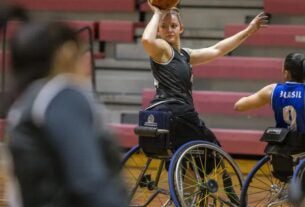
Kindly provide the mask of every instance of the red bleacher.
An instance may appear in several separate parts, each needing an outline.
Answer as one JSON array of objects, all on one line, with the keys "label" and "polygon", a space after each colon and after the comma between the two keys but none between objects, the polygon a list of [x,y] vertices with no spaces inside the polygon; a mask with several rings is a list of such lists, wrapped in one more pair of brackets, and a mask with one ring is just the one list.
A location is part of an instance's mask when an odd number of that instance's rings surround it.
[{"label": "red bleacher", "polygon": [[[205,91],[194,91],[193,96],[195,107],[199,114],[210,115],[208,114],[217,115],[242,116],[246,115],[248,116],[259,117],[269,117],[273,115],[271,108],[268,106],[258,109],[245,112],[238,112],[234,111],[234,103],[240,98],[244,96],[250,95],[250,93],[232,92]],[[149,104],[153,97],[155,93],[153,89],[144,89],[142,96],[142,108],[146,108]]]},{"label": "red bleacher", "polygon": [[59,11],[75,11],[86,12],[91,11],[110,12],[114,11],[121,12],[130,12],[135,11],[136,7],[136,0],[80,0],[64,0],[66,1],[58,0],[14,0],[28,9],[33,10]]},{"label": "red bleacher", "polygon": [[[6,62],[5,67],[6,70],[8,70],[8,66],[9,66],[11,60],[10,57],[10,52],[6,52],[4,57]],[[0,70],[2,73],[2,67],[3,61],[2,63],[3,58],[3,54],[4,55],[2,51],[0,53],[0,66],[1,70]]]},{"label": "red bleacher", "polygon": [[[91,29],[94,38],[96,35],[97,31],[98,23],[94,21],[90,21],[72,20],[66,20],[61,22],[65,23],[76,30],[77,31],[83,28],[87,27]],[[6,32],[6,35],[7,39],[10,39],[16,31],[18,28],[20,24],[20,22],[16,21],[10,21],[8,24]],[[89,39],[88,33],[86,32],[82,32],[81,35],[82,39],[83,37],[85,41]],[[3,34],[2,31],[0,36],[4,35]]]},{"label": "red bleacher", "polygon": [[92,38],[95,38],[96,36],[97,31],[98,23],[94,21],[89,21],[71,20],[67,20],[62,22],[65,23],[75,30],[81,32],[79,33],[81,38],[86,41],[89,40],[89,33],[86,31],[85,30],[83,31],[84,28],[89,28],[91,30],[92,34]]},{"label": "red bleacher", "polygon": [[99,38],[97,38],[101,41],[110,42],[133,42],[134,40],[135,31],[136,25],[135,23],[131,21],[111,20],[104,20],[99,22]]},{"label": "red bleacher", "polygon": [[[221,144],[223,149],[227,152],[231,154],[246,155],[262,155],[265,147],[265,143],[259,141],[263,131],[249,130],[241,130],[219,129],[212,129],[213,133],[214,132]],[[133,130],[136,125],[124,124],[112,124],[111,126],[117,138],[120,145],[126,148],[130,148],[138,144],[138,139]]]},{"label": "red bleacher", "polygon": [[[223,149],[227,152],[232,154],[247,155],[262,155],[265,145],[266,144],[259,141],[262,133],[261,131],[251,130],[241,130],[219,129],[212,129],[212,130],[218,138],[221,144]],[[119,146],[126,148],[130,148],[138,144],[138,139],[133,130],[136,125],[126,124],[112,124],[110,125],[114,132],[118,140]],[[4,134],[5,120],[0,120],[0,140],[3,140]]]},{"label": "red bleacher", "polygon": [[[286,47],[305,48],[305,26],[301,25],[271,25],[266,28],[260,30],[251,37],[247,39],[243,45],[259,46]],[[225,37],[228,37],[240,31],[246,27],[246,25],[225,25]]]},{"label": "red bleacher", "polygon": [[304,0],[264,0],[264,11],[271,14],[276,14],[295,15],[305,15],[305,11]]},{"label": "red bleacher", "polygon": [[281,71],[282,65],[282,59],[278,58],[272,58],[250,57],[223,57],[215,60],[207,64],[195,66],[194,65],[193,72],[194,77],[212,79],[218,78],[225,79],[255,80],[261,80],[278,81],[282,79]]},{"label": "red bleacher", "polygon": [[143,2],[143,3],[139,5],[139,10],[143,12],[147,12],[152,10],[150,8],[149,5],[145,2]]},{"label": "red bleacher", "polygon": [[[20,22],[16,21],[9,21],[6,28],[6,38],[9,39],[10,39],[17,30],[20,24]],[[4,33],[3,29],[0,33],[0,37],[3,38]]]},{"label": "red bleacher", "polygon": [[6,122],[4,119],[0,119],[0,141],[2,141],[3,140],[5,135],[4,134],[5,130]]}]

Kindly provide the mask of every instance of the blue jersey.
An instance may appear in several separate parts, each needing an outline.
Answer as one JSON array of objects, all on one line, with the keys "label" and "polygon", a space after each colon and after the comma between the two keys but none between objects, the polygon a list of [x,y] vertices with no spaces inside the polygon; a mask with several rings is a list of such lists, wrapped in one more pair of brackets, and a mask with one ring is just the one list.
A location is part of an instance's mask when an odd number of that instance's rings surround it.
[{"label": "blue jersey", "polygon": [[301,133],[305,133],[305,120],[304,95],[305,85],[301,83],[291,82],[287,82],[285,83],[281,83],[276,85],[273,92],[272,97],[272,107],[274,112],[276,123],[276,127],[287,128],[291,128],[289,129],[295,130]]}]

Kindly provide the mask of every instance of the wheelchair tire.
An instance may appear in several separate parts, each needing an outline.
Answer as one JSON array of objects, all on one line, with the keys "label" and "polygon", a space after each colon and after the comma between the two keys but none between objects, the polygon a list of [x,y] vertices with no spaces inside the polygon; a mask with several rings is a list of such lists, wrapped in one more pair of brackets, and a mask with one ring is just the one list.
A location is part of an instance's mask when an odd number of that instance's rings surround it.
[{"label": "wheelchair tire", "polygon": [[175,153],[171,161],[169,171],[169,183],[171,196],[174,202],[177,207],[202,206],[239,206],[239,196],[242,188],[243,180],[240,170],[231,157],[218,146],[209,142],[203,141],[191,141],[180,147]]},{"label": "wheelchair tire", "polygon": [[302,159],[296,167],[295,171],[291,180],[289,187],[288,196],[289,194],[289,201],[295,205],[296,206],[304,206],[305,202],[304,203],[305,193],[305,159]]},{"label": "wheelchair tire", "polygon": [[252,206],[284,206],[286,207],[291,206],[288,202],[288,183],[282,182],[278,179],[272,175],[272,169],[271,160],[269,156],[265,155],[254,167],[250,172],[247,177],[244,183],[241,194],[241,207]]},{"label": "wheelchair tire", "polygon": [[167,171],[165,168],[165,160],[149,158],[144,153],[139,147],[140,146],[136,146],[129,150],[126,154],[123,159],[121,171],[123,180],[128,193],[129,206],[168,206],[172,206],[172,201],[170,197],[167,176]]}]

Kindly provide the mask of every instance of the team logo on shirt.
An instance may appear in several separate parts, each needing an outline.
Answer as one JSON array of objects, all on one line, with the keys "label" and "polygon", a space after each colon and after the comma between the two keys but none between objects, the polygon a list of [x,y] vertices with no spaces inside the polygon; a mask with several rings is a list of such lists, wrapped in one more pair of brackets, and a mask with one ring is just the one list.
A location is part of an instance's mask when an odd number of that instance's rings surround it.
[{"label": "team logo on shirt", "polygon": [[151,114],[150,114],[147,119],[147,122],[150,123],[154,123],[154,119],[155,119],[153,115]]},{"label": "team logo on shirt", "polygon": [[157,127],[157,123],[155,123],[155,118],[153,114],[151,114],[147,117],[147,121],[143,124],[146,126],[155,127]]}]

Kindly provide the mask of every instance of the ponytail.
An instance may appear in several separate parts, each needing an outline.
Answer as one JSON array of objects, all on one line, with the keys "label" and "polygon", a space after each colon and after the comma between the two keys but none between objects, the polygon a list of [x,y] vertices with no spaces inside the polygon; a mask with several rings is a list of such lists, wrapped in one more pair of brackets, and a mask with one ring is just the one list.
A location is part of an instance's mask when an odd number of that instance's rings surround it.
[{"label": "ponytail", "polygon": [[303,82],[305,79],[305,57],[301,62],[302,74],[303,74],[302,78],[303,76]]},{"label": "ponytail", "polygon": [[291,81],[295,81],[298,82],[303,83],[305,78],[305,55],[301,53],[291,53],[287,55],[284,64],[284,69],[290,72],[291,78],[290,82]]}]

